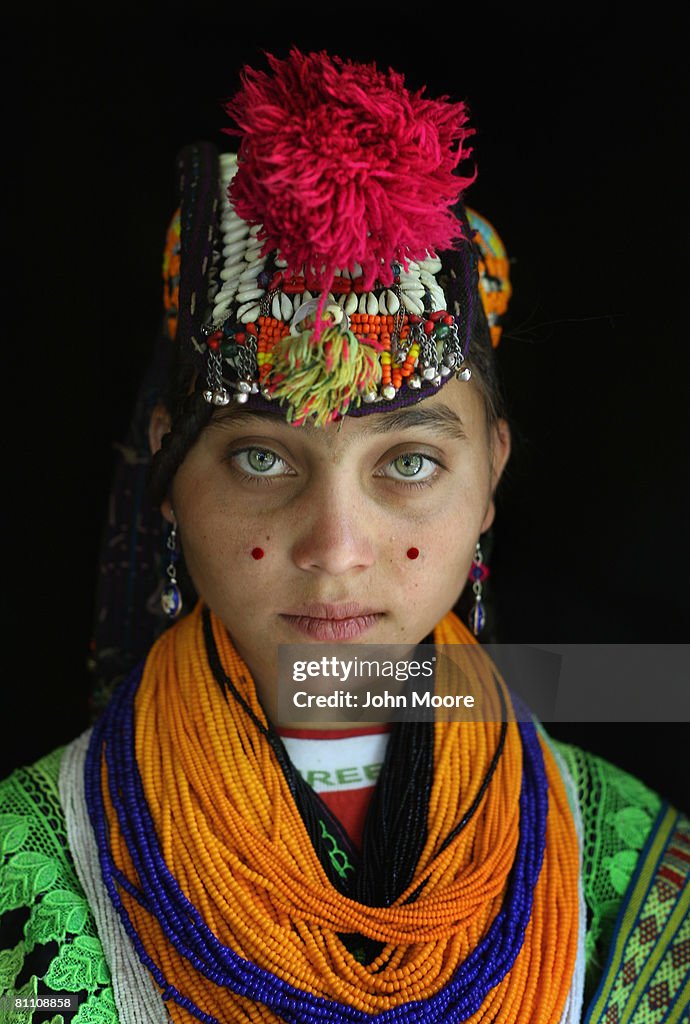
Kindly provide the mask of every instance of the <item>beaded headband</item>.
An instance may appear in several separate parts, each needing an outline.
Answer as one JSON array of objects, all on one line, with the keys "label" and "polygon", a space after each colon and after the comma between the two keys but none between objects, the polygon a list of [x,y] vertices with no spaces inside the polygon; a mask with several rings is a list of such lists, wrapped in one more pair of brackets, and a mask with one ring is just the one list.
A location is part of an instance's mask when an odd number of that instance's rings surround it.
[{"label": "beaded headband", "polygon": [[407,91],[401,75],[319,54],[302,55],[294,49],[285,62],[269,56],[273,76],[245,68],[243,87],[226,107],[240,127],[227,132],[242,137],[238,153],[219,154],[207,143],[185,148],[179,159],[181,208],[169,227],[164,264],[165,300],[170,334],[188,333],[204,380],[203,396],[210,405],[223,406],[235,401],[257,409],[281,406],[291,424],[319,424],[414,403],[436,392],[449,378],[470,379],[467,353],[475,331],[488,328],[493,346],[497,345],[511,289],[505,248],[489,222],[461,203],[461,192],[474,179],[460,177],[456,166],[469,155],[465,106]]}]

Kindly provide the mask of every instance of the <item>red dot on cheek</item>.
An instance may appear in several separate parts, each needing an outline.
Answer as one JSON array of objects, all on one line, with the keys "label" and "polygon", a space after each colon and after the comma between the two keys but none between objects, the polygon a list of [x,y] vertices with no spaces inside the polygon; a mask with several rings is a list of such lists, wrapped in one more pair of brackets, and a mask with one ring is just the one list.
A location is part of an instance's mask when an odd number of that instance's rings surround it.
[{"label": "red dot on cheek", "polygon": [[419,555],[419,549],[415,547],[411,547],[406,551],[408,559],[416,559]]},{"label": "red dot on cheek", "polygon": [[263,558],[265,553],[263,549],[259,547],[253,548],[251,553],[253,558],[256,560]]}]

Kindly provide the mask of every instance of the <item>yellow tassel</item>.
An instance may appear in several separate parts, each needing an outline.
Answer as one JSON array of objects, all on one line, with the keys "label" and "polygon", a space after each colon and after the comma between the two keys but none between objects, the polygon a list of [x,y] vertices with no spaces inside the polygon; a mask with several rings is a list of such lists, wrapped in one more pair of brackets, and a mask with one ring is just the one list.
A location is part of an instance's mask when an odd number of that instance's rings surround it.
[{"label": "yellow tassel", "polygon": [[316,426],[321,426],[346,414],[349,409],[358,407],[364,394],[377,390],[381,375],[378,345],[359,339],[349,330],[343,330],[337,326],[324,327],[316,340],[312,330],[306,330],[296,335],[288,335],[277,342],[271,353],[272,368],[265,385],[269,395],[288,407],[287,421],[294,425],[300,425],[310,418]]}]

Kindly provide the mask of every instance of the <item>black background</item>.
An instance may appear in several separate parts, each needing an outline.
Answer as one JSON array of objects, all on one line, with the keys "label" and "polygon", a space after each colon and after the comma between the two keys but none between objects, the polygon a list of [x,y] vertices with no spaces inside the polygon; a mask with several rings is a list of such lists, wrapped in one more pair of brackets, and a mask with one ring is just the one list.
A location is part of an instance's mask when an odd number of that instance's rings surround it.
[{"label": "black background", "polygon": [[[682,643],[687,641],[688,316],[687,89],[685,34],[669,5],[657,4],[638,21],[627,5],[463,5],[418,5],[405,13],[390,5],[186,5],[113,18],[55,14],[15,15],[3,24],[3,328],[4,463],[2,590],[6,656],[2,682],[0,775],[72,738],[87,725],[85,669],[100,533],[113,463],[113,443],[123,438],[135,393],[159,320],[161,245],[175,201],[173,163],[179,147],[200,137],[222,144],[222,100],[236,89],[241,65],[263,63],[262,49],[284,56],[292,43],[404,71],[408,85],[469,103],[479,177],[466,198],[498,227],[514,262],[510,322],[500,348],[516,447],[501,493],[491,569],[501,641],[532,643]],[[559,725],[552,732],[603,753],[690,811],[690,727],[687,723]]]}]

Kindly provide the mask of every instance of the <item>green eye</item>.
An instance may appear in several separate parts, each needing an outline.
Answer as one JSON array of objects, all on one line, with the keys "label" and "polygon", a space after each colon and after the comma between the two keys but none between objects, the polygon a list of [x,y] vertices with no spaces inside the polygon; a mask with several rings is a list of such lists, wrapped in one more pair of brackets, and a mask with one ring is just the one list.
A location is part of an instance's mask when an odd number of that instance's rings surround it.
[{"label": "green eye", "polygon": [[393,466],[402,476],[411,477],[416,476],[422,468],[424,460],[421,455],[412,453],[407,453],[397,457],[393,462]]},{"label": "green eye", "polygon": [[262,478],[264,483],[273,483],[276,479],[295,475],[294,471],[283,458],[270,449],[252,446],[228,452],[228,458],[231,465],[240,475],[245,480],[251,480],[255,482]]},{"label": "green eye", "polygon": [[259,472],[266,472],[275,466],[277,460],[277,456],[269,450],[254,448],[247,450],[247,460],[251,468]]},{"label": "green eye", "polygon": [[422,484],[430,484],[436,477],[439,471],[439,462],[430,456],[417,452],[410,451],[402,453],[387,463],[380,474],[400,484],[417,487]]}]

